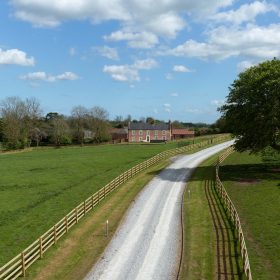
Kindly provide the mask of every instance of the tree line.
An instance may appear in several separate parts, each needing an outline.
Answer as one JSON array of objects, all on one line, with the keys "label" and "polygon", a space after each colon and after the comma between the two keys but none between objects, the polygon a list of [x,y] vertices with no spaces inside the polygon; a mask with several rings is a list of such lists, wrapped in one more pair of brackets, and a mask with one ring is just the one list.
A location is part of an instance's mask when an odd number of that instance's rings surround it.
[{"label": "tree line", "polygon": [[[70,116],[66,116],[55,112],[50,112],[45,115],[39,102],[36,98],[28,98],[24,100],[18,97],[8,97],[0,102],[0,142],[2,142],[2,148],[7,150],[18,149],[22,149],[27,147],[43,145],[53,145],[58,147],[62,145],[92,143],[99,143],[112,140],[110,130],[113,128],[123,128],[127,127],[129,122],[136,122],[157,123],[162,121],[149,117],[145,118],[143,117],[138,120],[134,119],[129,115],[125,118],[118,116],[113,120],[109,120],[109,114],[104,108],[97,106],[91,108],[87,108],[79,105],[72,108]],[[223,126],[219,125],[219,121],[211,125],[200,123],[196,124],[192,123],[186,123],[178,121],[174,121],[171,125],[175,128],[190,128],[195,130],[196,135],[202,135],[223,132]]]}]

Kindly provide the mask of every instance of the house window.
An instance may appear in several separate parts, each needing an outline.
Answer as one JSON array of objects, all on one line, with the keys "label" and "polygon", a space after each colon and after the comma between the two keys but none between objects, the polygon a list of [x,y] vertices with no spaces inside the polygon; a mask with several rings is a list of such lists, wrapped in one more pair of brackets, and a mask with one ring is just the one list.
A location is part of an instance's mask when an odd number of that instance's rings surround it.
[{"label": "house window", "polygon": [[157,140],[158,140],[158,136],[155,136],[154,139]]},{"label": "house window", "polygon": [[162,140],[166,140],[166,136],[164,136],[163,135]]},{"label": "house window", "polygon": [[150,135],[150,131],[148,129],[146,132],[146,135]]},{"label": "house window", "polygon": [[155,131],[155,135],[158,135],[158,131],[156,129]]},{"label": "house window", "polygon": [[136,135],[136,131],[134,130],[132,130],[132,135]]},{"label": "house window", "polygon": [[139,130],[139,135],[143,135],[143,130]]},{"label": "house window", "polygon": [[133,135],[132,140],[132,142],[135,142],[135,137]]},{"label": "house window", "polygon": [[166,131],[164,130],[162,130],[162,135],[166,135]]},{"label": "house window", "polygon": [[143,137],[139,137],[139,141],[142,142],[143,141]]}]

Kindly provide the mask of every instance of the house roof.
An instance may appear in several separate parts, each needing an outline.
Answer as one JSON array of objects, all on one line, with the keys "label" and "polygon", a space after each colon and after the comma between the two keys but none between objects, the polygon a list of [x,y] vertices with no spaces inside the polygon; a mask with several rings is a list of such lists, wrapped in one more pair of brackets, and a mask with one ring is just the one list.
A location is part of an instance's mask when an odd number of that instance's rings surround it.
[{"label": "house roof", "polygon": [[129,129],[132,130],[169,130],[169,124],[167,123],[158,123],[154,124],[144,123],[130,123],[129,125]]},{"label": "house roof", "polygon": [[111,134],[127,134],[128,132],[127,128],[111,128],[110,131]]},{"label": "house roof", "polygon": [[172,135],[194,135],[195,132],[187,129],[172,129]]}]

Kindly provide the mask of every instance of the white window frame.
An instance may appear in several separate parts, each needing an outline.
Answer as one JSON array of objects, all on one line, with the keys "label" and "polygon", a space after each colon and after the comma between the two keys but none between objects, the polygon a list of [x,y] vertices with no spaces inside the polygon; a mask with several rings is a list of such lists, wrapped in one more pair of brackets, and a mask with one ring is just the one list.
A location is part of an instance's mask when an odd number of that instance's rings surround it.
[{"label": "white window frame", "polygon": [[166,135],[166,130],[162,130],[162,135]]},{"label": "white window frame", "polygon": [[158,135],[158,130],[155,130],[155,133],[153,134]]},{"label": "white window frame", "polygon": [[139,142],[142,142],[143,141],[143,137],[139,137]]},{"label": "white window frame", "polygon": [[136,139],[135,136],[134,136],[131,138],[133,143],[134,141],[135,143]]},{"label": "white window frame", "polygon": [[132,130],[132,135],[136,135],[136,131],[134,130]]},{"label": "white window frame", "polygon": [[139,135],[143,135],[143,130],[139,130]]}]

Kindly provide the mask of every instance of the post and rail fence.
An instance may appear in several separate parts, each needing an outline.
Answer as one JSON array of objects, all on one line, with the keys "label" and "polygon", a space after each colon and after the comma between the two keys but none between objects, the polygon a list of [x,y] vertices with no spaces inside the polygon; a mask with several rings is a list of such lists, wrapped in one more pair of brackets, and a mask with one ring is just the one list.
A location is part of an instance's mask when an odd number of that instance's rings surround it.
[{"label": "post and rail fence", "polygon": [[207,146],[213,143],[219,143],[231,138],[229,135],[224,135],[215,137],[193,144],[182,147],[164,151],[143,162],[136,165],[115,178],[84,201],[77,206],[64,217],[19,254],[1,267],[0,268],[0,280],[13,280],[19,277],[26,277],[26,271],[36,260],[41,259],[46,251],[51,247],[56,244],[61,237],[65,234],[86,215],[86,213],[93,209],[97,205],[110,193],[121,185],[140,172],[148,168],[164,159],[199,148]]},{"label": "post and rail fence", "polygon": [[234,152],[234,148],[232,146],[227,149],[219,156],[216,167],[216,182],[215,187],[222,202],[226,209],[228,215],[234,225],[236,230],[238,234],[238,238],[240,246],[241,254],[242,259],[243,263],[244,272],[247,280],[252,280],[252,275],[249,260],[248,253],[246,245],[243,231],[241,225],[240,219],[238,215],[237,211],[226,190],[222,182],[219,177],[219,171],[220,165],[230,154]]}]

